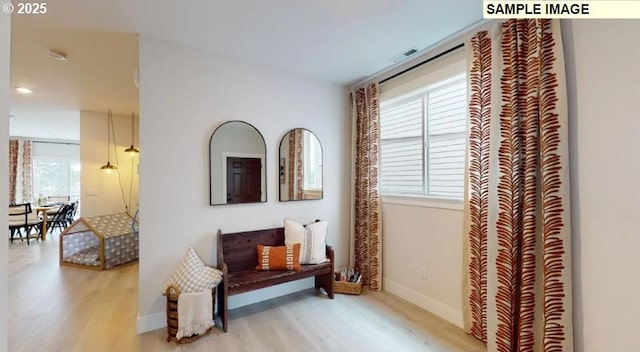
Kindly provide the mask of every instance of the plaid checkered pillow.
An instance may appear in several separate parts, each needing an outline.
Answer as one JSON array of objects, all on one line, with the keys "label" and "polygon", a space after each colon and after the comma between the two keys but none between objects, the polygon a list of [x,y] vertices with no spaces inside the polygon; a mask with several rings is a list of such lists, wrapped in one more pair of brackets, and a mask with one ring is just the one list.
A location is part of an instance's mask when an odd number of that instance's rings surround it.
[{"label": "plaid checkered pillow", "polygon": [[177,286],[182,293],[187,293],[200,292],[204,290],[210,290],[221,282],[222,278],[222,273],[220,270],[206,266],[197,254],[194,249],[190,246],[182,260],[162,289],[163,295],[167,289],[171,285]]}]

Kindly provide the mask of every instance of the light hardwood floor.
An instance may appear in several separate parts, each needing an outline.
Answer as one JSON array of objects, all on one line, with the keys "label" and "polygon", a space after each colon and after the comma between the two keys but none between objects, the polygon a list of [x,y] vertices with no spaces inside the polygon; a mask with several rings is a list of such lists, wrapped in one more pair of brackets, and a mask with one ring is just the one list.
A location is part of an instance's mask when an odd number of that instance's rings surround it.
[{"label": "light hardwood floor", "polygon": [[60,267],[58,263],[58,235],[52,235],[45,241],[28,246],[24,243],[16,242],[9,247],[9,322],[8,339],[9,351],[274,351],[486,351],[484,345],[454,326],[390,294],[368,292],[360,296],[337,295],[333,301],[308,290],[230,311],[230,328],[227,334],[216,328],[210,334],[191,344],[181,345],[166,342],[166,330],[162,329],[136,336],[138,268],[137,262],[104,272],[67,267]]}]

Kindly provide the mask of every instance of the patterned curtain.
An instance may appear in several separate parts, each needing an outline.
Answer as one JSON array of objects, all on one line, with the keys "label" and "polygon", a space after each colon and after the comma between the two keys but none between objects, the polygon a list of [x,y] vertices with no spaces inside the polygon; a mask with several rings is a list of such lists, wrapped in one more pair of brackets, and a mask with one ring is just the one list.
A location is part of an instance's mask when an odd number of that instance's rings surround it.
[{"label": "patterned curtain", "polygon": [[378,190],[379,184],[379,91],[377,83],[373,83],[364,88],[360,88],[352,95],[353,111],[355,122],[355,179],[354,216],[354,245],[355,269],[362,274],[364,284],[371,290],[382,291],[382,223],[380,198]]},{"label": "patterned curtain", "polygon": [[19,150],[19,140],[9,140],[9,195],[8,199],[10,203],[13,204],[17,203],[16,194],[17,196],[17,182]]},{"label": "patterned curtain", "polygon": [[14,203],[31,202],[33,198],[32,167],[32,142],[28,140],[9,140],[9,202]]},{"label": "patterned curtain", "polygon": [[21,163],[19,165],[19,170],[21,171],[22,191],[22,202],[31,202],[33,199],[33,185],[32,152],[32,142],[28,140],[22,141],[23,146]]},{"label": "patterned curtain", "polygon": [[510,20],[501,24],[492,35],[485,31],[476,34],[470,42],[470,105],[468,189],[466,210],[467,256],[466,299],[465,325],[473,336],[487,343],[489,351],[573,351],[569,200],[568,127],[563,55],[559,22],[555,20]]},{"label": "patterned curtain", "polygon": [[303,199],[304,193],[304,164],[303,141],[303,129],[294,129],[295,141],[294,145],[295,155],[295,162],[296,188],[295,199],[299,200]]},{"label": "patterned curtain", "polygon": [[304,173],[303,135],[303,129],[294,129],[289,132],[289,152],[288,175],[288,190],[289,200],[299,200],[303,199],[304,191]]}]

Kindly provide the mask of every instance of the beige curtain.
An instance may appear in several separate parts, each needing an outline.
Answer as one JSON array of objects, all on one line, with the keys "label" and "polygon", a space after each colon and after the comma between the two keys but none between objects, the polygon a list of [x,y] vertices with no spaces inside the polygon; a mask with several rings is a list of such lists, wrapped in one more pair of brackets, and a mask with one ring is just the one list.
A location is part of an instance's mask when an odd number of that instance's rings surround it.
[{"label": "beige curtain", "polygon": [[9,202],[15,203],[31,202],[33,198],[32,167],[32,143],[28,140],[9,140]]},{"label": "beige curtain", "polygon": [[501,24],[492,32],[479,32],[470,40],[470,132],[466,229],[468,236],[466,264],[468,269],[465,289],[467,308],[465,325],[473,336],[486,342],[489,351],[572,351],[573,347],[569,199],[568,128],[563,55],[559,22],[555,20],[510,20]]},{"label": "beige curtain", "polygon": [[302,200],[304,195],[304,164],[303,141],[303,129],[294,129],[289,132],[289,152],[288,175],[288,181],[289,200]]},{"label": "beige curtain", "polygon": [[379,186],[379,88],[377,83],[372,83],[365,88],[361,88],[352,94],[353,116],[355,123],[355,165],[354,230],[353,241],[355,265],[355,269],[363,275],[363,284],[371,290],[382,291],[382,245],[381,202],[378,190]]}]

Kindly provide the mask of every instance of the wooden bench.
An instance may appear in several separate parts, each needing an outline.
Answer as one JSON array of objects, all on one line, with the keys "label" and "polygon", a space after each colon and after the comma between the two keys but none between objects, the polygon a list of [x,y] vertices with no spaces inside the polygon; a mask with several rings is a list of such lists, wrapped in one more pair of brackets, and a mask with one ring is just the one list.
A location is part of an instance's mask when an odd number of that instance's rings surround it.
[{"label": "wooden bench", "polygon": [[224,234],[219,229],[217,235],[217,259],[218,269],[223,271],[223,280],[218,289],[218,311],[222,320],[224,332],[228,332],[228,296],[234,295],[304,278],[315,277],[315,289],[323,288],[332,300],[334,296],[333,288],[334,258],[334,252],[331,246],[326,246],[326,255],[331,261],[322,264],[302,265],[301,271],[258,271],[254,268],[258,265],[257,245],[284,246],[284,227],[263,230]]}]

